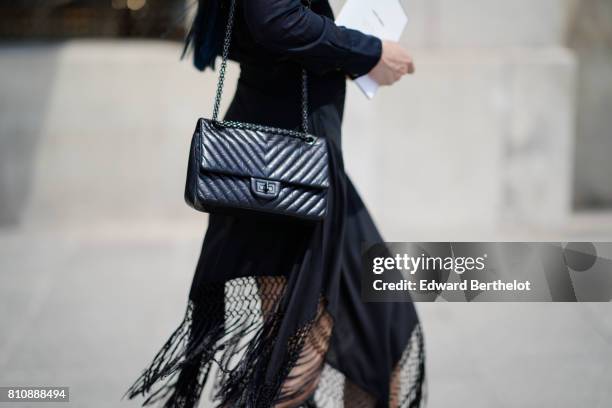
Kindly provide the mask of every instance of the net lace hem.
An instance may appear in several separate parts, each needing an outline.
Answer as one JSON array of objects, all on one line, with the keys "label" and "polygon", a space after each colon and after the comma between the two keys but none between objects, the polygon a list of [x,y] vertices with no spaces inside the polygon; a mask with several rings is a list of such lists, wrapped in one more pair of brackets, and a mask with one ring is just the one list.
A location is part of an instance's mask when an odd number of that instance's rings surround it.
[{"label": "net lace hem", "polygon": [[[339,371],[324,362],[333,328],[333,319],[326,309],[323,297],[311,320],[298,328],[283,347],[281,369],[270,375],[268,368],[284,316],[281,306],[287,280],[283,277],[244,277],[222,282],[208,284],[198,296],[202,301],[189,301],[183,320],[161,348],[148,367],[125,393],[128,398],[144,397],[143,406],[159,405],[168,408],[193,408],[197,406],[205,389],[216,407],[262,408],[315,407],[334,408],[339,407],[364,408],[380,406],[373,397],[353,384]],[[412,337],[395,369],[390,391],[393,407],[412,408],[422,406],[425,374],[423,339],[420,327],[416,325]]]}]

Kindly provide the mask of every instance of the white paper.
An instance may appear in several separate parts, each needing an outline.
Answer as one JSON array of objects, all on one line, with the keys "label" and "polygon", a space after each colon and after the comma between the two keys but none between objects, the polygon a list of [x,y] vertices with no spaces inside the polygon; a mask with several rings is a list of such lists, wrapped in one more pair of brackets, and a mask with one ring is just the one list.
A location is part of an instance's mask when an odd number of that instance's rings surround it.
[{"label": "white paper", "polygon": [[[358,30],[385,40],[398,41],[407,23],[407,16],[399,0],[347,0],[336,20],[336,24],[342,26]],[[355,82],[368,98],[372,99],[378,89],[378,85],[370,76],[366,75],[356,79]]]}]

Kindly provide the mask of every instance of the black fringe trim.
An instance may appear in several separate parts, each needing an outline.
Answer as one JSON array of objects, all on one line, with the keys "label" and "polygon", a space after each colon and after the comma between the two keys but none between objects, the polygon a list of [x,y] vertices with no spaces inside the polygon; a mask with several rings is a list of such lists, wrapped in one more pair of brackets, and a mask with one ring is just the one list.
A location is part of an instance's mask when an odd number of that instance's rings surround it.
[{"label": "black fringe trim", "polygon": [[[263,290],[256,278],[242,278],[207,286],[201,303],[189,302],[183,320],[154,358],[149,366],[126,392],[127,398],[144,397],[143,407],[159,403],[166,408],[196,408],[214,366],[216,373],[211,396],[217,406],[225,408],[268,408],[285,401],[303,401],[295,405],[304,408],[328,407],[327,399],[333,407],[344,407],[349,400],[364,398],[342,394],[338,380],[318,384],[315,395],[305,395],[304,391],[320,380],[324,362],[308,371],[297,387],[287,390],[282,385],[290,378],[291,370],[303,363],[308,365],[308,356],[301,355],[302,351],[319,343],[328,344],[330,332],[321,331],[323,317],[330,317],[324,307],[320,307],[313,319],[298,329],[283,346],[284,351],[280,370],[269,376],[268,370],[284,315],[281,307],[285,286],[285,277],[269,277]],[[425,404],[425,361],[424,342],[421,327],[417,325],[398,364],[402,394],[398,400],[400,408],[418,408]],[[330,396],[340,392],[340,400],[324,398],[327,390]],[[317,352],[324,356],[327,346]]]},{"label": "black fringe trim", "polygon": [[[281,398],[286,400],[290,395],[280,396],[281,385],[296,364],[312,323],[308,323],[289,339],[281,369],[271,380],[267,380],[267,370],[283,315],[280,305],[284,286],[284,277],[272,278],[275,290],[270,294],[262,294],[252,279],[244,278],[208,287],[206,295],[207,301],[201,306],[190,300],[183,320],[155,357],[150,365],[127,391],[126,396],[131,399],[140,396],[146,397],[142,406],[149,406],[165,400],[165,408],[192,408],[197,406],[214,362],[218,369],[213,398],[222,407],[270,408]],[[272,302],[272,310],[264,314],[258,313],[260,297],[262,302]]]}]

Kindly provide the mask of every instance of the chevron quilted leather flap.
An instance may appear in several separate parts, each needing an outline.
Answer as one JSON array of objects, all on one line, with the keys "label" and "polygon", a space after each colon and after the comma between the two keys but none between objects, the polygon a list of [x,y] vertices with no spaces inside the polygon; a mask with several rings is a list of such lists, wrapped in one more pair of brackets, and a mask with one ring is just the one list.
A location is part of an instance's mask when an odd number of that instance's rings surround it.
[{"label": "chevron quilted leather flap", "polygon": [[318,138],[313,138],[314,142],[308,143],[302,139],[284,134],[282,129],[259,127],[260,130],[249,129],[227,126],[220,126],[218,122],[206,119],[200,119],[197,128],[199,144],[201,151],[201,170],[214,173],[243,177],[255,177],[313,188],[328,188],[327,146],[324,139]]}]

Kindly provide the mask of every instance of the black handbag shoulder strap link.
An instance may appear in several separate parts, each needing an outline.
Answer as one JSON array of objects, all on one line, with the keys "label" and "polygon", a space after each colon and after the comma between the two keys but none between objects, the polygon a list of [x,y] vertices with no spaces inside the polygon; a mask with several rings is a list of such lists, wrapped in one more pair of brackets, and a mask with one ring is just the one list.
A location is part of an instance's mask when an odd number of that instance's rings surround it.
[{"label": "black handbag shoulder strap link", "polygon": [[[230,0],[230,4],[222,51],[222,60],[219,72],[219,76],[212,117],[213,121],[218,121],[220,106],[223,90],[227,63],[235,17],[236,7],[236,0]],[[301,105],[302,115],[302,131],[307,135],[309,131],[308,126],[308,76],[306,70],[302,68],[301,83],[301,97],[302,101]],[[310,5],[311,0],[308,0],[308,7]]]}]

